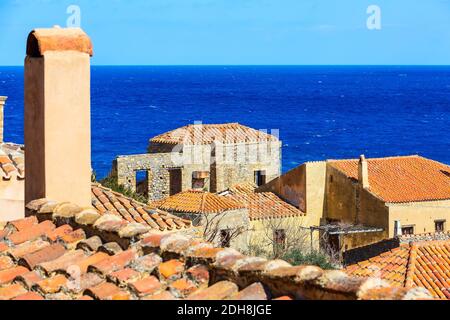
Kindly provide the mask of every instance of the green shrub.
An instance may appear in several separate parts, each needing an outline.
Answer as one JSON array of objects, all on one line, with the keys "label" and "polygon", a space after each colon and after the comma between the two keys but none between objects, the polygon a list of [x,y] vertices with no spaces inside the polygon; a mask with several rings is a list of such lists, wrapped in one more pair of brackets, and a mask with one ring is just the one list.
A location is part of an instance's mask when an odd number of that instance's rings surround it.
[{"label": "green shrub", "polygon": [[117,179],[114,177],[109,176],[100,181],[100,182],[103,186],[110,189],[114,191],[122,194],[127,197],[131,198],[139,202],[143,203],[147,203],[147,201],[146,197],[133,191],[129,188],[117,183]]},{"label": "green shrub", "polygon": [[304,252],[298,249],[292,249],[284,254],[281,258],[293,265],[314,265],[319,267],[323,269],[336,269],[336,266],[331,262],[329,257],[324,253],[318,251]]}]

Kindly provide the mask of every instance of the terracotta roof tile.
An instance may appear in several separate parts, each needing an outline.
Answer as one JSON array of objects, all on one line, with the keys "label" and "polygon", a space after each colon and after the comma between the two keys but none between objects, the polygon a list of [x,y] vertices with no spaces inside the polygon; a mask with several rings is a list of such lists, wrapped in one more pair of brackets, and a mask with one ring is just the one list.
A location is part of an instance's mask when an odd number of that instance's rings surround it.
[{"label": "terracotta roof tile", "polygon": [[2,287],[0,289],[0,300],[9,300],[17,297],[26,293],[27,293],[27,291],[24,287],[19,284],[13,284],[8,286]]},{"label": "terracotta roof tile", "polygon": [[155,277],[154,276],[150,276],[143,279],[132,282],[129,285],[130,289],[138,296],[141,297],[152,294],[156,293],[162,289],[163,287],[159,280]]},{"label": "terracotta roof tile", "polygon": [[255,190],[256,186],[252,184],[241,184],[233,186],[223,193],[227,197],[234,199],[235,201],[243,204],[249,211],[249,219],[254,220],[273,218],[281,218],[290,217],[305,216],[306,214],[300,210],[284,201],[272,192],[256,192]]},{"label": "terracotta roof tile", "polygon": [[0,143],[0,177],[4,180],[9,180],[14,179],[23,180],[25,176],[24,159],[24,149],[23,145],[19,145],[10,143]]},{"label": "terracotta roof tile", "polygon": [[[370,288],[361,293],[355,283],[366,283],[355,278],[348,278],[349,285],[341,276],[334,280],[332,274],[336,271],[325,271],[315,268],[312,276],[308,274],[308,287],[301,284],[305,266],[291,267],[286,263],[282,264],[285,270],[281,272],[276,267],[266,271],[260,264],[247,263],[258,258],[245,256],[230,249],[216,248],[189,233],[139,233],[133,238],[122,237],[124,228],[129,231],[130,226],[125,224],[117,231],[115,225],[97,224],[95,219],[87,224],[77,225],[77,216],[65,219],[76,230],[81,227],[86,228],[87,233],[96,235],[75,245],[61,241],[60,236],[71,230],[53,213],[39,213],[39,207],[51,203],[39,200],[26,207],[40,219],[55,219],[57,226],[41,236],[47,240],[31,238],[23,243],[16,245],[7,239],[0,239],[7,248],[0,253],[0,263],[5,269],[0,271],[0,299],[36,300],[43,299],[51,300],[122,299],[142,299],[147,300],[168,299],[260,299],[292,295],[296,298],[314,298],[318,291],[327,298],[332,287],[332,295],[342,298],[377,297]],[[425,285],[432,278],[434,285],[430,285],[430,291],[448,296],[448,290],[441,285],[446,281],[447,260],[442,254],[450,248],[442,246],[438,248],[427,248],[423,257],[419,253],[417,261],[422,263],[423,274],[414,273]],[[413,292],[409,289],[400,288],[395,291],[386,289],[377,296],[389,297],[430,298],[429,292]],[[40,225],[36,224],[18,231],[10,225],[8,229],[11,234],[31,232]],[[250,279],[236,271],[235,265],[245,266],[245,273],[251,275]],[[82,216],[84,209],[74,206],[69,209]],[[220,278],[209,276],[213,270],[220,271]],[[111,215],[98,215],[96,219],[108,220]],[[323,275],[328,275],[325,283],[318,278]],[[341,286],[351,286],[351,290],[341,290]],[[314,294],[308,291],[312,286]],[[389,263],[397,263],[394,258]],[[102,250],[114,255],[109,255]]]},{"label": "terracotta roof tile", "polygon": [[52,222],[47,220],[39,224],[17,232],[12,234],[7,237],[12,243],[16,245],[32,240],[36,239],[55,229],[56,227]]},{"label": "terracotta roof tile", "polygon": [[[395,157],[367,159],[368,164],[369,182],[369,190],[384,201],[391,203],[399,203],[450,199],[450,166],[428,159],[418,156],[404,156],[402,157]],[[355,180],[358,180],[358,160],[330,160],[329,164],[342,172],[348,177]]]},{"label": "terracotta roof tile", "polygon": [[437,298],[442,299],[448,299],[447,293],[450,288],[450,249],[450,240],[445,241],[427,241],[401,245],[401,246],[371,259],[347,267],[346,272],[351,275],[361,277],[370,277],[377,276],[397,286],[405,286],[409,284],[426,288]]},{"label": "terracotta roof tile", "polygon": [[185,126],[162,134],[155,137],[150,140],[151,142],[158,143],[195,145],[204,144],[210,144],[214,141],[224,143],[238,143],[253,142],[278,141],[278,139],[274,136],[258,130],[236,123],[228,123],[224,124],[197,124]]},{"label": "terracotta roof tile", "polygon": [[3,285],[11,282],[18,276],[28,273],[29,270],[27,268],[20,266],[15,266],[15,267],[1,271],[0,272],[0,285]]},{"label": "terracotta roof tile", "polygon": [[[148,205],[141,203],[102,186],[94,183],[91,188],[92,192],[92,203],[94,207],[102,213],[108,212],[120,216],[129,222],[136,222],[144,224],[155,230],[168,231],[184,229],[191,227],[191,221],[174,216],[160,210],[156,210]],[[173,221],[177,221],[174,225]]]},{"label": "terracotta roof tile", "polygon": [[232,199],[220,196],[212,193],[200,191],[188,190],[159,201],[157,205],[159,209],[165,210],[171,212],[193,213],[202,214],[213,214],[236,209],[244,208],[244,205]]},{"label": "terracotta roof tile", "polygon": [[45,262],[54,260],[62,256],[67,252],[63,245],[57,243],[51,245],[32,253],[27,254],[19,260],[19,264],[25,266],[30,269],[32,269],[38,265]]}]

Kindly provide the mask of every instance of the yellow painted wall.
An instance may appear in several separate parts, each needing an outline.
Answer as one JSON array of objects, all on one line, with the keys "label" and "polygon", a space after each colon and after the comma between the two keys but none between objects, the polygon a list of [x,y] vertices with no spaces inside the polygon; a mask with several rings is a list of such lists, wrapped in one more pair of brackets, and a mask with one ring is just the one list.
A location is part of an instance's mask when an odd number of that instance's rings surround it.
[{"label": "yellow painted wall", "polygon": [[445,231],[450,231],[450,200],[444,201],[417,202],[405,204],[388,204],[389,212],[389,221],[388,227],[389,237],[394,237],[394,224],[395,220],[400,220],[402,226],[409,225],[414,225],[414,234],[435,232],[435,220],[444,220],[448,221],[444,225]]}]

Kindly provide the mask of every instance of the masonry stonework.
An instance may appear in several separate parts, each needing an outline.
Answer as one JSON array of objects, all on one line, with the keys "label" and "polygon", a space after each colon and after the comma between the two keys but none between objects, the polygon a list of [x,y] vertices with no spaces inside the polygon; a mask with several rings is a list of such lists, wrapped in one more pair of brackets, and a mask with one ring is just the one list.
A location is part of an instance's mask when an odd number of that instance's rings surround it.
[{"label": "masonry stonework", "polygon": [[[123,156],[119,156],[113,163],[112,175],[117,177],[117,182],[134,191],[137,191],[136,171],[147,171],[148,180],[146,187],[149,201],[158,200],[174,194],[174,190],[180,192],[192,189],[200,189],[211,192],[220,192],[236,184],[248,182],[255,182],[255,174],[263,176],[262,181],[267,182],[281,175],[281,141],[275,139],[266,141],[230,142],[225,143],[219,142],[192,144],[179,144],[156,142],[150,141],[147,154]],[[170,170],[179,170],[181,179],[171,179]],[[196,178],[200,172],[203,179]]]}]

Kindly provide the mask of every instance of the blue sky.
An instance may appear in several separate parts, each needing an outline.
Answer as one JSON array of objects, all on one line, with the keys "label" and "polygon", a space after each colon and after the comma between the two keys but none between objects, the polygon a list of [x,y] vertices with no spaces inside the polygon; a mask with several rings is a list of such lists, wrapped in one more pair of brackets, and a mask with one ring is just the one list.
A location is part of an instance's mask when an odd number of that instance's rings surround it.
[{"label": "blue sky", "polygon": [[[197,64],[431,64],[450,64],[450,0],[213,0],[7,0],[0,0],[0,65],[23,65],[26,38],[29,31],[36,27],[50,27],[56,24],[64,26],[69,15],[65,11],[70,4],[78,5],[81,10],[81,26],[93,39],[95,54],[93,65],[174,65]],[[367,7],[374,4],[381,8],[381,30],[370,30],[366,27]]]}]

